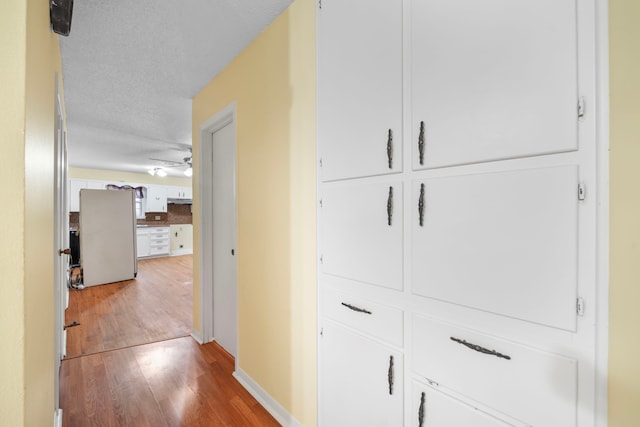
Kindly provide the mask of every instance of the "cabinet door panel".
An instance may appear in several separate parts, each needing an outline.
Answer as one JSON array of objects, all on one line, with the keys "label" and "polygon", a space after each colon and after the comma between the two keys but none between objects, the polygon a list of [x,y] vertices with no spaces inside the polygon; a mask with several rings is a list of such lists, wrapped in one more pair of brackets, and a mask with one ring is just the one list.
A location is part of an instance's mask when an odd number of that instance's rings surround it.
[{"label": "cabinet door panel", "polygon": [[[416,294],[495,313],[568,330],[576,330],[576,316],[578,225],[577,166],[563,166],[510,172],[478,174],[424,180],[414,183],[412,290]],[[418,203],[421,184],[424,184],[424,226],[419,225]]]},{"label": "cabinet door panel", "polygon": [[430,318],[414,316],[413,329],[413,370],[418,374],[448,389],[532,426],[559,427],[576,427],[578,366],[578,360],[540,350]]},{"label": "cabinet door panel", "polygon": [[509,427],[510,425],[488,414],[445,394],[439,392],[430,387],[414,382],[413,385],[413,422],[410,426],[423,427]]},{"label": "cabinet door panel", "polygon": [[[551,0],[491,0],[477,1],[455,0],[412,0],[411,73],[413,167],[426,168],[577,150],[578,103],[576,2]],[[424,122],[424,165],[419,164],[420,122]]]},{"label": "cabinet door panel", "polygon": [[322,345],[322,366],[320,406],[321,425],[335,427],[365,426],[370,427],[394,427],[403,425],[403,359],[401,354],[339,326],[331,322],[326,322],[323,330]]},{"label": "cabinet door panel", "polygon": [[[401,171],[402,164],[402,0],[353,0],[348,2],[340,1],[325,1],[318,13],[318,136],[322,165],[319,171],[322,180],[327,180],[374,175]],[[390,169],[387,155],[389,129],[392,134],[392,165]]]},{"label": "cabinet door panel", "polygon": [[328,184],[323,188],[321,213],[322,259],[322,271],[325,273],[395,289],[402,290],[403,272],[403,195],[401,182],[371,183],[340,182]]}]

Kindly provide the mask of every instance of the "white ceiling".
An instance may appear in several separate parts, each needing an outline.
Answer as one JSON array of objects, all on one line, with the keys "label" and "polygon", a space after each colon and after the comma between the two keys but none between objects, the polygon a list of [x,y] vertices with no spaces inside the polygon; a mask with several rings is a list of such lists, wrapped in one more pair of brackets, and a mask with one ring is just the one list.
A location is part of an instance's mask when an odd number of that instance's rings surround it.
[{"label": "white ceiling", "polygon": [[[188,156],[191,143],[191,99],[289,5],[292,0],[108,0],[76,0],[74,6],[70,37],[60,37],[69,145],[69,166],[76,167],[141,172],[164,164],[151,158],[181,161]],[[166,169],[170,175],[183,176],[184,167]]]}]

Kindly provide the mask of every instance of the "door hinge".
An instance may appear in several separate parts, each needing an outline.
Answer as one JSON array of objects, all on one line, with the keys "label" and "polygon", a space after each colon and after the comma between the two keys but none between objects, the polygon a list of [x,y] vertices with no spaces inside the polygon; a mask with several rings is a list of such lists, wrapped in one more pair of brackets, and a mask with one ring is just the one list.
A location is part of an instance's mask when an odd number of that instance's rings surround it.
[{"label": "door hinge", "polygon": [[586,188],[584,184],[585,183],[579,183],[578,188],[578,200],[585,200],[586,196]]},{"label": "door hinge", "polygon": [[582,297],[578,297],[576,301],[576,311],[578,316],[584,316],[585,307],[585,303],[583,298]]},{"label": "door hinge", "polygon": [[578,118],[581,119],[583,119],[585,114],[585,101],[584,97],[580,96],[578,100],[577,109]]}]

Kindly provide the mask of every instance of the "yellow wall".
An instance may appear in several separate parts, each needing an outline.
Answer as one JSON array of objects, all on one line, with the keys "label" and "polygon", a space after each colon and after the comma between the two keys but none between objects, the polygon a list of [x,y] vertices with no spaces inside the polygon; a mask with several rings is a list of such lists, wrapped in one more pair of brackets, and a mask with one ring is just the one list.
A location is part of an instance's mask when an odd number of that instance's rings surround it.
[{"label": "yellow wall", "polygon": [[8,425],[21,426],[24,422],[24,334],[25,330],[23,297],[24,293],[24,244],[23,240],[24,226],[24,99],[26,56],[26,6],[23,0],[8,0],[3,3],[3,11],[0,15],[0,79],[0,124],[0,145],[2,152],[2,167],[0,167],[0,180],[3,184],[3,193],[13,202],[5,205],[1,215],[5,225],[0,245],[0,340],[0,420]]},{"label": "yellow wall", "polygon": [[164,177],[152,176],[146,173],[145,174],[108,170],[104,170],[69,167],[69,175],[71,178],[99,180],[129,183],[151,184],[175,186],[191,187],[193,181],[189,178],[169,177]]},{"label": "yellow wall", "polygon": [[[194,194],[199,188],[197,164],[200,153],[199,126],[232,102],[236,101],[237,129],[238,287],[239,322],[238,361],[240,367],[299,421],[307,426],[315,425],[316,415],[316,391],[315,182],[315,6],[313,0],[297,0],[222,72],[193,99],[194,171]],[[194,326],[199,327],[199,201],[194,199],[194,309]]]},{"label": "yellow wall", "polygon": [[640,92],[640,4],[637,0],[609,0],[610,50],[610,233],[610,296],[609,355],[609,427],[628,427],[640,425],[640,337],[637,330],[640,325],[640,310],[637,305],[640,300],[640,193],[638,189],[640,181]]},{"label": "yellow wall", "polygon": [[15,426],[43,426],[52,424],[54,413],[54,269],[53,218],[55,73],[60,70],[60,54],[57,36],[49,31],[49,3],[33,0],[10,0],[3,2],[3,12],[0,16],[1,52],[0,59],[1,95],[0,128],[2,151],[2,165],[0,172],[6,202],[3,212],[4,233],[0,242],[0,269],[2,276],[0,290],[0,329],[1,333],[0,370],[0,424]]}]

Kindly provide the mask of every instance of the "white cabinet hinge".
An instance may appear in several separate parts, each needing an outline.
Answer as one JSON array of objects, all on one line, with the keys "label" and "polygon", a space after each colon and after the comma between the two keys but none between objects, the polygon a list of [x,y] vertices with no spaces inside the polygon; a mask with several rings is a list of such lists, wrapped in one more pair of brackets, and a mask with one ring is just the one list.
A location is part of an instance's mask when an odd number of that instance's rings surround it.
[{"label": "white cabinet hinge", "polygon": [[319,166],[322,167],[323,167],[323,160],[321,157],[319,160]]},{"label": "white cabinet hinge", "polygon": [[320,328],[320,336],[323,337],[323,328]]},{"label": "white cabinet hinge", "polygon": [[585,200],[586,196],[586,188],[584,183],[579,183],[578,188],[578,200]]},{"label": "white cabinet hinge", "polygon": [[584,316],[585,307],[585,303],[583,298],[582,297],[578,297],[576,301],[576,311],[578,316]]},{"label": "white cabinet hinge", "polygon": [[320,263],[323,264],[323,255],[321,255],[320,258]]},{"label": "white cabinet hinge", "polygon": [[323,199],[320,199],[319,202],[320,209],[321,208],[323,207]]},{"label": "white cabinet hinge", "polygon": [[579,119],[583,119],[585,114],[585,100],[583,96],[579,97],[577,107],[577,114]]},{"label": "white cabinet hinge", "polygon": [[318,0],[318,3],[319,9],[322,9],[322,0]]}]

